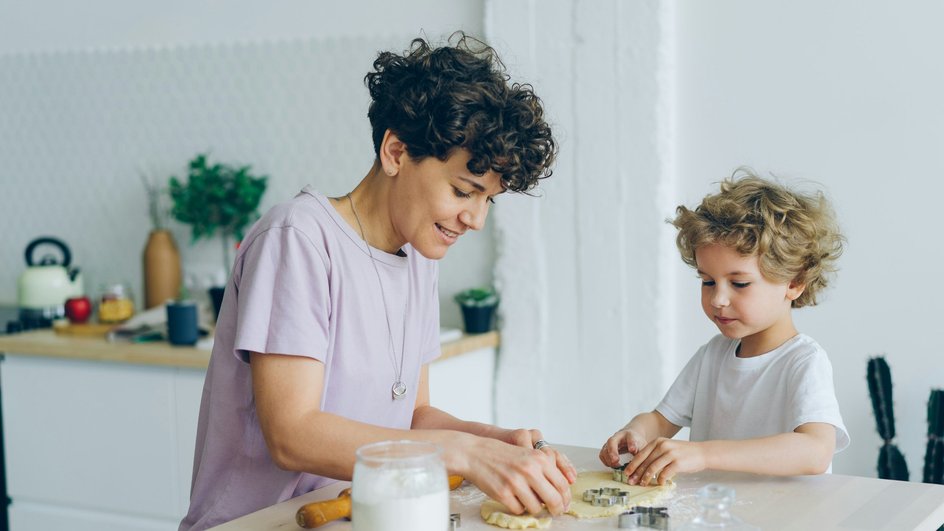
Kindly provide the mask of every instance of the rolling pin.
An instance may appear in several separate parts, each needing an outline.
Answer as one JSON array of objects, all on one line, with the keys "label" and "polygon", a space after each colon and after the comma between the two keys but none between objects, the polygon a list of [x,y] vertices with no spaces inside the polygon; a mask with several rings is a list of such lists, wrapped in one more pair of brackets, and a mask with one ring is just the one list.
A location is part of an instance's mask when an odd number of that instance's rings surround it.
[{"label": "rolling pin", "polygon": [[[320,527],[326,523],[351,516],[351,488],[346,488],[340,492],[337,498],[333,499],[308,503],[299,508],[296,514],[296,521],[299,526],[307,529]],[[462,476],[450,475],[448,479],[449,489],[453,490],[459,486],[463,480]]]}]

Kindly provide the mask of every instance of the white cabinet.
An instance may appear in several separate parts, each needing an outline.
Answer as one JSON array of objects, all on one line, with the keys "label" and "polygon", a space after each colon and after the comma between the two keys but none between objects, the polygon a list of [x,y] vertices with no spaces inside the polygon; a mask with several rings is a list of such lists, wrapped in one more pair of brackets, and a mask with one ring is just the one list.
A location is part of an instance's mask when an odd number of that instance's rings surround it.
[{"label": "white cabinet", "polygon": [[497,349],[488,347],[435,361],[429,365],[430,404],[460,419],[492,424],[494,417],[493,407],[494,401],[493,385]]},{"label": "white cabinet", "polygon": [[200,396],[205,370],[6,355],[0,375],[3,394],[3,412],[8,494],[11,499],[10,524],[13,531],[64,529],[176,529],[189,503],[190,474]]},{"label": "white cabinet", "polygon": [[[8,495],[12,501],[9,510],[11,531],[175,531],[188,508],[196,427],[206,369],[28,355],[6,354],[0,366]],[[429,366],[431,403],[460,418],[483,422],[492,421],[492,386],[496,349],[489,346],[436,361]]]}]

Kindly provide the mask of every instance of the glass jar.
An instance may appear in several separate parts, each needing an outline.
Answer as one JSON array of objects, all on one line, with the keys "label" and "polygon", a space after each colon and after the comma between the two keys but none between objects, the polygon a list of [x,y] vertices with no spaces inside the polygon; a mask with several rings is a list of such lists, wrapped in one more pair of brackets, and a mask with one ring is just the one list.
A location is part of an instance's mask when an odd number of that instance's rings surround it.
[{"label": "glass jar", "polygon": [[352,530],[357,531],[399,531],[407,529],[414,531],[445,531],[449,525],[449,493],[446,469],[441,457],[442,449],[435,444],[415,441],[386,441],[363,446],[357,450],[352,485]]},{"label": "glass jar", "polygon": [[101,293],[98,311],[99,319],[100,323],[120,323],[125,321],[134,315],[135,309],[132,295],[130,287],[127,283],[115,283],[101,286],[99,290]]},{"label": "glass jar", "polygon": [[729,512],[729,508],[733,505],[735,498],[735,492],[733,488],[718,484],[709,484],[698,490],[699,513],[692,521],[680,527],[680,531],[697,531],[722,529],[726,531],[760,531],[760,528],[747,524]]}]

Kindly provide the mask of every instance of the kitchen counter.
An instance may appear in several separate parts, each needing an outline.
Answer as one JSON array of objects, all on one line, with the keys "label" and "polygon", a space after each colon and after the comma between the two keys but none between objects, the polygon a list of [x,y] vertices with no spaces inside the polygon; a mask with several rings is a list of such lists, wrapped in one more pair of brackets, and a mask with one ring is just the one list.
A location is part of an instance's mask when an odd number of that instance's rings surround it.
[{"label": "kitchen counter", "polygon": [[[104,338],[59,334],[45,329],[0,337],[0,387],[3,393],[2,418],[11,529],[22,531],[119,529],[123,531],[176,531],[189,506],[189,496],[199,411],[210,350],[172,346],[163,342],[144,343],[108,342]],[[460,337],[442,344],[443,355],[429,367],[430,396],[434,404],[463,418],[483,422],[492,422],[492,391],[498,333]]]},{"label": "kitchen counter", "polygon": [[[189,347],[175,347],[166,342],[134,343],[123,341],[108,341],[100,337],[88,337],[63,334],[58,334],[51,329],[0,336],[0,352],[9,354],[54,357],[77,360],[102,361],[187,368],[206,369],[210,358],[210,350]],[[464,335],[457,339],[442,344],[442,356],[436,360],[441,361],[464,353],[499,346],[499,332],[493,331],[484,334]]]},{"label": "kitchen counter", "polygon": [[[766,530],[863,530],[888,531],[919,530],[935,531],[944,521],[944,486],[831,474],[795,477],[776,477],[724,472],[703,472],[676,476],[676,491],[661,504],[668,508],[672,530],[690,520],[697,514],[696,492],[707,483],[719,483],[735,488],[737,498],[731,512],[746,522]],[[298,508],[308,502],[333,498],[341,490],[349,486],[349,482],[340,482],[267,508],[213,528],[214,531],[258,531],[300,529],[293,521]],[[483,522],[478,510],[485,497],[475,486],[465,483],[450,495],[451,513],[461,513],[461,531],[499,529]],[[551,530],[599,529],[616,529],[617,517],[581,520],[565,515],[554,519]],[[598,448],[559,446],[571,459],[579,471],[604,469],[597,458]],[[319,528],[328,531],[346,531],[351,529],[350,521],[338,521]]]}]

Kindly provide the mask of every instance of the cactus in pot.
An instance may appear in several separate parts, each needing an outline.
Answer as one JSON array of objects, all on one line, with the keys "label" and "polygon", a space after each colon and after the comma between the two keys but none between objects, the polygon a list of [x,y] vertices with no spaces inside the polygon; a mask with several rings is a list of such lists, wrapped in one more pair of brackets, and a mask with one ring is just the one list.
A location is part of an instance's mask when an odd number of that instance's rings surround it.
[{"label": "cactus in pot", "polygon": [[923,482],[928,483],[944,484],[944,390],[936,389],[931,391],[928,406],[928,440],[924,466]]},{"label": "cactus in pot", "polygon": [[883,357],[875,357],[868,360],[867,374],[868,386],[879,435],[884,441],[879,453],[878,466],[878,478],[908,481],[909,473],[904,457],[898,448],[893,442],[895,435],[895,427],[892,394],[892,386],[889,366]]}]

